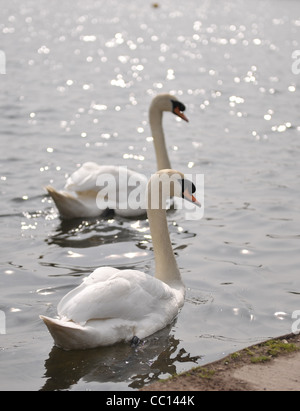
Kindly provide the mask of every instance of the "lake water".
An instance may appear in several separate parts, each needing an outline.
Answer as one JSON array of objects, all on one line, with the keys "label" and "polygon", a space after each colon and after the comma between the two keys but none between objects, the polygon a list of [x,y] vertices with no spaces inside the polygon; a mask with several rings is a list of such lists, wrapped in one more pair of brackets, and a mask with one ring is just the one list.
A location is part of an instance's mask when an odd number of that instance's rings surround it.
[{"label": "lake water", "polygon": [[[151,1],[49,0],[0,1],[0,48],[6,55],[6,74],[0,74],[0,190],[1,198],[0,221],[0,309],[5,320],[5,334],[0,335],[0,390],[130,390],[201,364],[205,364],[254,343],[291,332],[293,311],[300,309],[300,224],[299,201],[300,173],[300,75],[293,74],[292,67],[300,67],[292,57],[293,52],[300,49],[300,5],[298,0],[204,0],[196,1],[163,0],[154,8]],[[186,302],[178,318],[169,328],[150,338],[135,351],[126,344],[84,352],[65,352],[53,347],[52,338],[39,318],[40,314],[55,316],[58,301],[95,268],[103,265],[139,269],[153,275],[154,260],[147,222],[114,218],[62,222],[43,188],[49,184],[61,189],[68,175],[85,161],[128,166],[149,176],[154,171],[155,161],[147,114],[152,97],[161,92],[173,92],[187,107],[189,125],[166,114],[164,123],[171,164],[184,173],[205,174],[205,215],[201,221],[186,221],[180,210],[169,212],[170,233],[187,290]]]}]

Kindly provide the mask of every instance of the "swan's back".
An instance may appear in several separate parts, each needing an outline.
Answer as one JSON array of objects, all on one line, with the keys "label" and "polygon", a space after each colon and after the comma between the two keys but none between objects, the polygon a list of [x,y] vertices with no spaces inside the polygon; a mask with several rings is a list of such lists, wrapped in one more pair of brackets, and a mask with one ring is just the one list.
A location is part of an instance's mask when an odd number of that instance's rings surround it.
[{"label": "swan's back", "polygon": [[133,270],[120,270],[109,267],[103,267],[98,269],[83,281],[80,286],[73,290],[62,299],[58,306],[58,315],[62,318],[66,318],[84,326],[89,321],[94,319],[103,320],[113,318],[117,318],[125,320],[140,321],[147,316],[169,316],[173,307],[183,303],[177,295],[178,292],[164,283],[151,276],[139,271]]},{"label": "swan's back", "polygon": [[86,162],[68,178],[66,182],[65,189],[79,193],[93,190],[97,191],[97,179],[102,175],[108,174],[113,176],[117,178],[119,171],[119,167],[113,166],[101,166],[95,163],[91,162]]},{"label": "swan's back", "polygon": [[[77,193],[81,193],[93,191],[98,192],[101,188],[103,182],[110,181],[114,180],[116,183],[116,187],[118,190],[123,188],[123,184],[128,182],[132,184],[138,182],[146,188],[148,182],[147,178],[143,175],[127,168],[128,167],[116,166],[101,166],[95,163],[89,162],[85,163],[68,178],[65,187],[66,190],[72,191]],[[129,185],[128,189],[130,189]]]},{"label": "swan's back", "polygon": [[162,329],[176,317],[184,301],[184,287],[173,288],[151,276],[135,270],[120,270],[108,267],[104,267],[97,270],[84,280],[81,285],[66,295],[58,305],[59,320],[53,320],[43,317],[44,322],[48,327],[57,345],[67,349],[76,349],[76,341],[84,341],[84,348],[91,348],[103,345],[110,345],[122,341],[129,341],[136,335],[140,338],[144,338]]},{"label": "swan's back", "polygon": [[101,166],[95,163],[89,162],[84,164],[69,177],[66,183],[65,190],[67,191],[59,192],[51,187],[47,187],[48,192],[54,201],[63,218],[96,217],[100,216],[105,210],[109,209],[114,210],[116,214],[122,217],[138,217],[146,214],[145,198],[144,194],[147,186],[147,178],[141,174],[123,167],[115,166]]}]

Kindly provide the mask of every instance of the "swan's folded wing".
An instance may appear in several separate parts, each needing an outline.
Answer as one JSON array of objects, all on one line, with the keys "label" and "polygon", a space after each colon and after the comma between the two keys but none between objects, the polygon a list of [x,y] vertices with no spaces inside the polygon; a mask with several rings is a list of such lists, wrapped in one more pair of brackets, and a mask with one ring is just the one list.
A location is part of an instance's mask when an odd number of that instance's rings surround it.
[{"label": "swan's folded wing", "polygon": [[95,163],[89,162],[84,164],[69,177],[66,183],[65,189],[74,191],[80,193],[93,190],[97,192],[109,183],[114,185],[118,190],[122,189],[126,186],[126,191],[131,189],[133,187],[138,187],[141,183],[144,188],[148,181],[147,177],[141,174],[131,170],[125,167],[108,165],[109,166],[101,166]]},{"label": "swan's folded wing", "polygon": [[153,316],[156,312],[160,315],[165,315],[165,311],[169,312],[173,310],[173,307],[177,306],[172,289],[160,281],[152,277],[140,272],[132,270],[123,270],[103,278],[99,277],[96,281],[91,281],[90,277],[80,286],[63,298],[58,307],[58,313],[61,318],[66,318],[82,325],[91,320],[100,320],[116,318],[133,321],[138,321],[150,315]]},{"label": "swan's folded wing", "polygon": [[66,183],[65,189],[77,192],[79,193],[82,192],[94,190],[97,188],[97,180],[100,173],[104,172],[103,168],[95,163],[89,162],[85,163],[69,177]]}]

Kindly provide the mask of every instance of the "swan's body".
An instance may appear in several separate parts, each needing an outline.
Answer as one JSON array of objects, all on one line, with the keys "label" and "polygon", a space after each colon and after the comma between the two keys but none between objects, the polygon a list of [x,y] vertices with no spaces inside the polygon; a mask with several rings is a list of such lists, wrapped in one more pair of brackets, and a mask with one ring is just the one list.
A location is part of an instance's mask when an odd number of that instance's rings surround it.
[{"label": "swan's body", "polygon": [[41,317],[49,329],[57,346],[69,350],[94,348],[100,346],[108,346],[121,341],[130,341],[136,334],[140,338],[144,338],[171,323],[178,313],[179,308],[184,304],[184,289],[174,290],[164,283],[150,276],[139,271],[129,270],[119,270],[108,267],[98,269],[83,281],[81,285],[62,299],[58,306],[58,320]]},{"label": "swan's body", "polygon": [[[139,202],[134,196],[129,208],[128,200],[130,194],[137,190],[144,194],[147,186],[147,178],[140,174],[125,167],[109,166],[100,166],[95,163],[90,162],[85,164],[68,178],[64,191],[57,192],[53,187],[47,187],[47,190],[56,204],[62,218],[69,219],[84,217],[90,218],[99,216],[108,209],[114,210],[115,214],[124,217],[138,217],[144,215],[146,211],[144,195],[142,197]],[[112,181],[114,184],[104,186],[108,183]],[[105,196],[101,195],[103,189]]]},{"label": "swan's body", "polygon": [[[129,180],[140,183],[139,191],[144,193],[147,185],[147,178],[141,174],[123,167],[113,166],[101,166],[95,163],[90,162],[85,164],[71,175],[66,183],[64,191],[57,191],[52,186],[45,187],[54,201],[59,211],[62,218],[68,219],[86,217],[96,217],[101,215],[107,208],[115,210],[115,214],[125,217],[137,217],[146,214],[146,208],[143,200],[138,202],[129,203],[127,200],[133,190],[137,188],[137,185],[131,185]],[[186,121],[188,121],[183,113],[185,106],[176,99],[176,97],[167,94],[163,94],[154,98],[150,107],[149,114],[149,120],[153,138],[157,161],[157,170],[166,169],[170,169],[171,167],[166,147],[162,123],[163,112],[166,111],[172,112]],[[107,192],[106,201],[102,206],[99,206],[99,192],[102,190],[98,179],[106,175],[115,178],[116,186],[112,185],[111,191]],[[119,194],[118,188],[126,191],[126,195]],[[116,193],[115,189],[117,189],[118,197],[116,198]],[[123,199],[119,202],[119,198]]]},{"label": "swan's body", "polygon": [[[50,331],[57,346],[67,350],[78,349],[86,349],[110,345],[123,341],[129,341],[135,336],[144,338],[162,329],[171,322],[177,315],[184,302],[185,290],[172,248],[168,230],[166,212],[162,205],[157,209],[151,208],[153,203],[148,202],[148,216],[153,242],[156,265],[155,278],[136,270],[120,270],[108,267],[99,268],[83,281],[81,285],[66,295],[58,305],[58,319],[53,319],[41,316]],[[191,193],[183,192],[182,185],[183,175],[168,169],[154,175],[151,179],[150,183],[157,182],[162,173],[179,176],[180,180],[176,179],[173,195],[178,196],[183,195],[191,201],[197,202]],[[148,194],[153,192],[153,184],[148,183]],[[160,192],[161,200],[160,204],[164,204],[166,200]]]}]

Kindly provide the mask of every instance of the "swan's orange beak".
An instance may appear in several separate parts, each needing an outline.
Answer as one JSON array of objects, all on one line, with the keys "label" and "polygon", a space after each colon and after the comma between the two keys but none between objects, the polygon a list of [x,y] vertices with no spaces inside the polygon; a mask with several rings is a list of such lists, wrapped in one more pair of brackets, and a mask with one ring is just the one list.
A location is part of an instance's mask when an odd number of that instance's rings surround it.
[{"label": "swan's orange beak", "polygon": [[180,111],[179,107],[177,107],[174,109],[174,113],[179,117],[185,121],[188,122],[190,121],[188,119],[182,111]]},{"label": "swan's orange beak", "polygon": [[183,194],[184,198],[188,201],[191,202],[200,207],[202,207],[201,203],[191,194],[190,194],[188,190],[185,190]]}]

